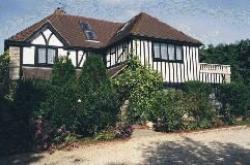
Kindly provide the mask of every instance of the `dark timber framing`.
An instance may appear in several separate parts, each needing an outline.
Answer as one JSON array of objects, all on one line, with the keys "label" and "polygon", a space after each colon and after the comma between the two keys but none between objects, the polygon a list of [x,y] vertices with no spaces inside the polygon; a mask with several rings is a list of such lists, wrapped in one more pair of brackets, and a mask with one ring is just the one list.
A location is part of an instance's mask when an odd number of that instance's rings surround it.
[{"label": "dark timber framing", "polygon": [[[48,49],[55,49],[55,59],[58,59],[58,53],[60,48],[67,52],[68,56],[72,50],[75,54],[75,64],[77,69],[82,67],[81,66],[91,53],[93,53],[101,55],[105,64],[107,68],[115,67],[126,62],[129,57],[128,54],[133,54],[137,56],[143,65],[148,65],[160,72],[163,77],[165,82],[169,84],[180,84],[186,81],[193,80],[209,81],[218,82],[225,82],[225,75],[221,74],[200,73],[198,66],[199,61],[197,49],[202,44],[197,44],[181,41],[142,36],[139,34],[131,34],[113,42],[104,47],[72,47],[68,41],[62,37],[62,35],[53,27],[49,21],[48,21],[25,40],[22,42],[19,41],[5,40],[4,50],[6,50],[11,46],[18,46],[20,49],[20,76],[22,76],[22,66],[45,67],[52,67],[54,64],[38,64],[38,49],[42,48],[46,49],[46,62],[48,58]],[[28,64],[23,64],[23,47],[30,47],[35,46],[35,56],[34,65]],[[49,45],[49,41],[54,34],[64,46],[53,46]],[[46,45],[32,44],[32,40],[39,36],[40,34],[44,39]],[[174,60],[169,60],[169,52],[168,52],[170,44],[174,46]],[[159,57],[156,57],[154,50],[154,46],[156,43],[159,44]],[[167,59],[163,59],[162,48],[162,44],[166,44],[166,49],[164,49],[167,53]],[[181,60],[177,59],[177,46],[181,47]],[[52,33],[48,37],[48,41],[43,33],[48,28]]]}]

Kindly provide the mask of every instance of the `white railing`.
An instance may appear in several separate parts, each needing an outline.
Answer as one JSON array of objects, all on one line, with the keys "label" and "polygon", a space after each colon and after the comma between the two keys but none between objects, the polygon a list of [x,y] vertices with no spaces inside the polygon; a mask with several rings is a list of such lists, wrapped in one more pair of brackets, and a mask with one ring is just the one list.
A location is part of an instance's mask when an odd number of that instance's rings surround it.
[{"label": "white railing", "polygon": [[231,70],[230,65],[226,65],[214,64],[200,63],[200,72],[216,73],[229,74],[231,74]]},{"label": "white railing", "polygon": [[231,68],[230,65],[211,64],[204,63],[200,63],[200,81],[210,83],[230,83],[231,72]]}]

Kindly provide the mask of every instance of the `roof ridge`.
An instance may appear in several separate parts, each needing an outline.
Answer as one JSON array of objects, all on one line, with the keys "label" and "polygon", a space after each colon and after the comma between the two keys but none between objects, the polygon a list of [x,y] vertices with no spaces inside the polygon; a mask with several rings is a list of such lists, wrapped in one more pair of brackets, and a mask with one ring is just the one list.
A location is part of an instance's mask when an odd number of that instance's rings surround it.
[{"label": "roof ridge", "polygon": [[125,24],[122,22],[116,22],[107,20],[101,19],[90,17],[83,16],[77,15],[67,14],[67,13],[63,15],[60,16],[65,16],[74,17],[87,19],[96,21],[100,21],[108,23],[119,24]]}]

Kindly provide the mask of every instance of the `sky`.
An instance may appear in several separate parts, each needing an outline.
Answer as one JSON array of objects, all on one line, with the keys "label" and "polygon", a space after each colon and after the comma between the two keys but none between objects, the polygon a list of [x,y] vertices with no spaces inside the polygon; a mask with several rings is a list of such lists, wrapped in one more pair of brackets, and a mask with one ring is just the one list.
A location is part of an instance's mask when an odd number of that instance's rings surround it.
[{"label": "sky", "polygon": [[63,7],[68,14],[79,15],[118,22],[123,22],[127,21],[132,17],[140,12],[145,12],[158,18],[168,24],[199,40],[205,44],[233,43],[242,39],[250,38],[250,0],[0,0],[0,52],[2,52],[4,48],[4,40],[54,12],[57,7]]}]

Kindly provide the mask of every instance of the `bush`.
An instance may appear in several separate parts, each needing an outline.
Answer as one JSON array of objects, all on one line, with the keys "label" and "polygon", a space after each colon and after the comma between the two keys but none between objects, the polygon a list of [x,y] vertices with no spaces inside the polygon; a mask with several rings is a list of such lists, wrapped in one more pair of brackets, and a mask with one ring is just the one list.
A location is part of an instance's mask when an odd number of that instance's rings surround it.
[{"label": "bush", "polygon": [[[47,121],[48,125],[48,129],[57,132],[58,129],[65,128],[62,130],[66,130],[70,132],[75,132],[77,128],[76,129],[77,122],[76,117],[79,109],[78,108],[77,84],[76,81],[76,73],[74,67],[71,62],[68,58],[64,59],[59,59],[55,64],[53,68],[52,77],[52,81],[48,95],[46,99],[42,104],[39,113],[37,113],[37,119],[42,119],[42,121]],[[53,134],[52,140],[53,142],[56,138],[60,139],[59,135]],[[57,141],[63,141],[62,139]],[[62,136],[63,138],[63,133]]]},{"label": "bush", "polygon": [[115,95],[113,90],[112,85],[108,77],[106,72],[106,68],[101,57],[93,54],[94,55],[90,55],[83,66],[81,74],[79,78],[79,82],[78,84],[79,88],[80,110],[77,114],[78,126],[78,133],[86,136],[93,135],[97,132],[115,124],[116,120],[117,120],[117,116],[119,109]]},{"label": "bush", "polygon": [[76,72],[74,66],[72,64],[71,60],[68,58],[61,58],[54,64],[52,74],[52,83],[53,85],[62,86],[67,86],[69,82],[70,83],[75,83],[76,77]]},{"label": "bush", "polygon": [[185,93],[185,110],[187,114],[189,119],[191,119],[189,123],[187,123],[187,127],[192,129],[197,128],[208,128],[213,126],[214,119],[215,121],[216,119],[216,111],[213,107],[209,96],[212,92],[212,89],[210,85],[199,82],[188,82],[184,84],[183,90]]},{"label": "bush", "polygon": [[33,115],[39,108],[40,104],[46,97],[47,85],[45,82],[26,80],[19,80],[16,84],[12,86],[14,91],[13,98],[4,99],[0,101],[1,103],[3,100],[3,108],[1,105],[0,118],[0,141],[2,154],[12,154],[16,153],[25,152],[32,150],[35,146],[33,138],[33,125],[32,118],[33,120]]},{"label": "bush", "polygon": [[130,123],[144,123],[146,120],[146,115],[145,110],[148,109],[149,104],[148,103],[151,98],[152,93],[163,88],[163,82],[161,77],[159,74],[148,67],[147,66],[143,66],[139,63],[137,59],[133,58],[128,62],[128,67],[119,75],[114,79],[113,83],[119,95],[119,99],[121,104],[124,103],[125,100],[129,100],[128,114],[128,118]]},{"label": "bush", "polygon": [[163,90],[155,92],[152,96],[152,98],[150,101],[150,107],[148,110],[148,119],[156,123],[154,128],[158,131],[162,131],[167,132],[175,131],[183,128],[183,119],[182,119],[185,112],[184,111],[184,103],[183,92],[179,90],[171,89],[167,89],[169,90]]},{"label": "bush", "polygon": [[223,84],[221,85],[217,88],[218,90],[216,94],[217,94],[217,98],[221,104],[221,107],[219,112],[221,116],[222,115],[225,122],[231,122],[233,121],[235,117],[243,117],[246,119],[248,116],[249,118],[250,100],[250,92],[248,87],[241,83],[236,83],[232,82],[231,84]]},{"label": "bush", "polygon": [[98,140],[112,140],[117,138],[120,139],[124,139],[128,138],[132,135],[133,131],[133,130],[132,126],[128,125],[120,125],[118,126],[109,128],[106,130],[102,130],[104,131],[99,132],[95,135],[95,139]]},{"label": "bush", "polygon": [[4,95],[5,95],[8,90],[9,80],[9,65],[10,59],[8,53],[8,52],[3,53],[5,54],[0,55],[0,98],[1,100]]},{"label": "bush", "polygon": [[116,127],[114,131],[115,133],[115,137],[117,138],[121,138],[123,139],[128,138],[132,135],[133,131],[133,129],[131,125],[120,125]]}]

